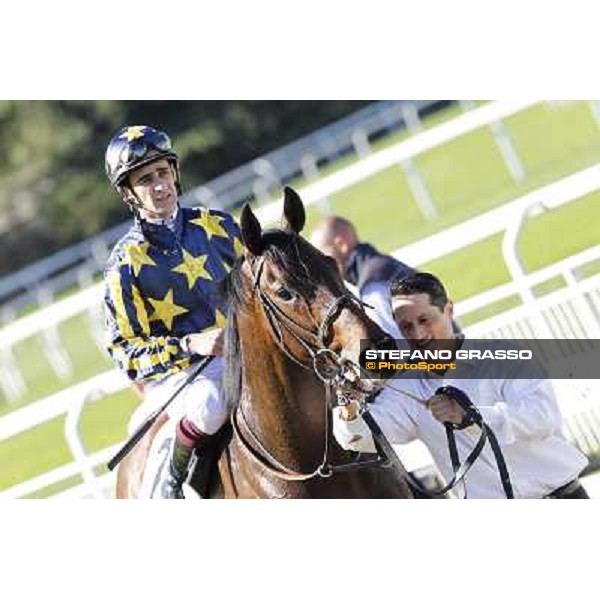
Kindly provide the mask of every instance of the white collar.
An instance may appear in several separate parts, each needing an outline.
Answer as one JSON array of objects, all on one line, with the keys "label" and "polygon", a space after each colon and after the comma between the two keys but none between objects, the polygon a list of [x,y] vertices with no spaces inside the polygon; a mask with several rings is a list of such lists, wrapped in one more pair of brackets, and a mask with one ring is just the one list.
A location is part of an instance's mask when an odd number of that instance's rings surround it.
[{"label": "white collar", "polygon": [[175,209],[172,215],[166,219],[156,219],[146,218],[145,221],[152,224],[158,225],[162,225],[166,226],[173,231],[175,224],[175,220],[177,216],[178,212],[178,204],[176,204]]}]

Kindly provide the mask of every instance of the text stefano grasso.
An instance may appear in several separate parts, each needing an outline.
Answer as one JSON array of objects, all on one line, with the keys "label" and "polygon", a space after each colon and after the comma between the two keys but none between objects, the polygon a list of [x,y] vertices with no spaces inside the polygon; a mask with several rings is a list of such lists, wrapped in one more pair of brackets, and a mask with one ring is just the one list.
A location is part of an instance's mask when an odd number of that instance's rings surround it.
[{"label": "text stefano grasso", "polygon": [[451,360],[531,360],[533,357],[533,351],[524,349],[496,349],[492,350],[488,349],[483,350],[475,349],[461,349],[453,351],[449,350],[421,350],[417,349],[411,350],[368,349],[365,353],[365,359],[373,361],[384,360],[432,360],[436,361]]}]

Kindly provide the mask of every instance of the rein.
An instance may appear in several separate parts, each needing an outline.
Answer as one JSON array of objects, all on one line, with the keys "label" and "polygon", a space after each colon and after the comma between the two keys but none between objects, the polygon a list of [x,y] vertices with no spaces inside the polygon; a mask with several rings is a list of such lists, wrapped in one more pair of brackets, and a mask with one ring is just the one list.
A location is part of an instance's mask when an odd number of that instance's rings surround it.
[{"label": "rein", "polygon": [[[286,481],[306,481],[318,476],[322,478],[328,478],[339,472],[371,467],[383,467],[388,466],[388,461],[380,455],[375,459],[336,465],[332,464],[328,461],[329,447],[328,438],[331,390],[331,385],[326,385],[327,399],[325,405],[325,438],[323,458],[318,467],[310,472],[305,473],[289,468],[275,458],[264,446],[251,429],[241,409],[234,412],[231,421],[234,432],[246,453],[272,475]],[[241,417],[245,429],[256,449],[243,437],[238,420],[238,412]]]},{"label": "rein", "polygon": [[[411,486],[424,495],[432,498],[441,497],[456,487],[460,485],[463,499],[467,497],[464,479],[482,452],[486,442],[489,441],[497,466],[502,486],[507,499],[514,499],[514,493],[507,465],[499,443],[494,432],[484,420],[479,410],[466,394],[451,386],[444,386],[436,393],[444,393],[456,401],[465,412],[467,420],[466,425],[458,426],[448,423],[444,423],[453,471],[453,476],[446,486],[437,490],[426,490],[413,475],[407,472],[399,460],[400,470],[393,459],[397,457],[391,445],[370,413],[365,409],[361,416],[371,431],[378,454],[388,456],[393,454],[391,462],[410,482]],[[480,430],[480,435],[476,444],[462,464],[459,458],[455,435],[455,431],[470,425],[476,425]],[[394,391],[418,402],[424,404],[423,400],[405,391],[392,387],[388,382],[387,386]]]}]

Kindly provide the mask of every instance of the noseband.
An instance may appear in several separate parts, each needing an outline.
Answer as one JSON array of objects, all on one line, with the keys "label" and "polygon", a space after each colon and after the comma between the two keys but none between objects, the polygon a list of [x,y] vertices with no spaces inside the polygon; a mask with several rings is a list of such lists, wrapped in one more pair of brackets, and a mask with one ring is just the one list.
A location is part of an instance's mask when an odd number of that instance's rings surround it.
[{"label": "noseband", "polygon": [[[334,472],[366,467],[380,466],[387,461],[380,458],[340,465],[333,465],[328,462],[329,448],[329,423],[333,392],[340,393],[356,392],[355,380],[351,381],[345,377],[345,369],[354,370],[357,378],[360,372],[351,361],[344,359],[326,345],[332,328],[344,307],[357,307],[364,313],[363,303],[348,291],[338,296],[327,310],[320,324],[314,322],[315,328],[309,328],[297,322],[284,311],[265,293],[260,284],[266,258],[263,255],[253,276],[253,290],[257,295],[268,321],[272,337],[283,353],[295,363],[312,372],[323,382],[326,392],[324,450],[323,459],[317,468],[308,473],[303,473],[285,466],[268,451],[252,430],[239,405],[232,415],[232,423],[235,433],[246,451],[269,472],[279,478],[289,481],[304,481],[316,476],[331,477]],[[306,352],[310,358],[310,365],[294,355],[284,336],[285,330]],[[251,445],[243,436],[238,425],[238,413],[251,440]],[[312,337],[315,342],[309,343],[303,335]]]}]

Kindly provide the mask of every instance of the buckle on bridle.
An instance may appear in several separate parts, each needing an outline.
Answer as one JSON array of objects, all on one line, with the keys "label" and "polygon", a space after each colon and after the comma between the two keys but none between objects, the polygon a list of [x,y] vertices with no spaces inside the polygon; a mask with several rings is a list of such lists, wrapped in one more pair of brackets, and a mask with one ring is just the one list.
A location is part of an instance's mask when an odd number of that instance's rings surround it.
[{"label": "buckle on bridle", "polygon": [[332,466],[329,464],[323,464],[317,469],[317,473],[320,477],[325,478],[329,478],[333,476],[334,472]]},{"label": "buckle on bridle", "polygon": [[313,360],[313,369],[316,375],[325,383],[332,383],[341,373],[341,367],[338,355],[332,350],[328,348],[323,348],[314,353]]}]

